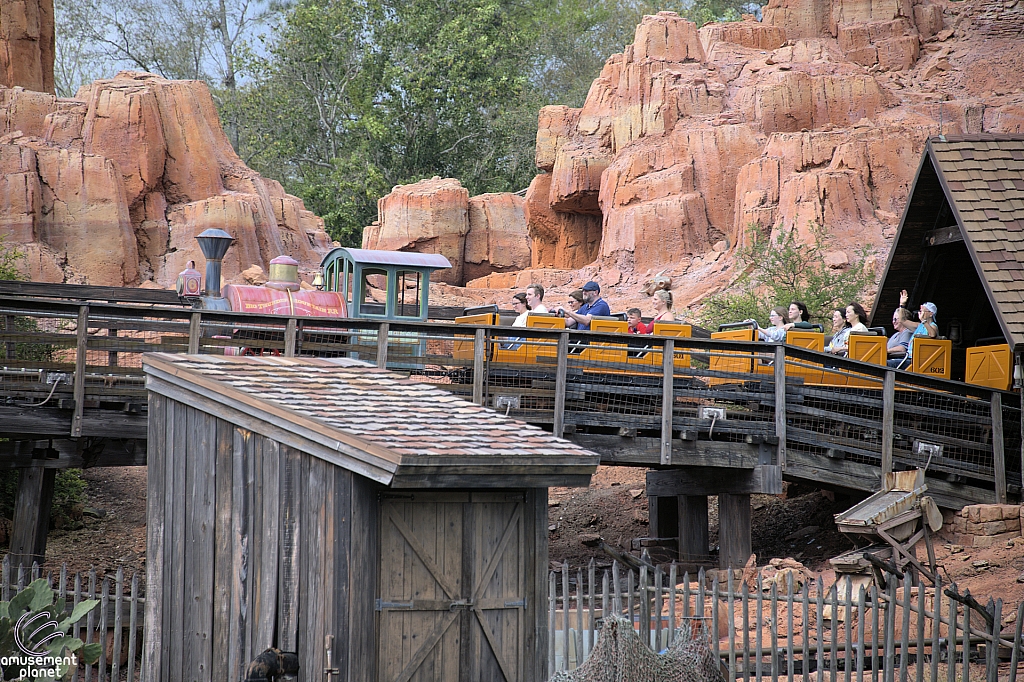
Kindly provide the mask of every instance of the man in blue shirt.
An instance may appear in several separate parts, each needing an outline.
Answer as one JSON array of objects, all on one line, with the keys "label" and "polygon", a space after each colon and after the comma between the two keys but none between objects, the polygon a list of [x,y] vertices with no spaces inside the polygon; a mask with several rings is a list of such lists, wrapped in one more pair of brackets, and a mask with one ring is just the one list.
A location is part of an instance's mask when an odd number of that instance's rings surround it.
[{"label": "man in blue shirt", "polygon": [[584,303],[576,312],[559,307],[558,311],[560,315],[570,317],[577,321],[577,330],[589,330],[593,316],[610,316],[610,307],[600,296],[600,287],[595,281],[589,281],[582,287]]}]

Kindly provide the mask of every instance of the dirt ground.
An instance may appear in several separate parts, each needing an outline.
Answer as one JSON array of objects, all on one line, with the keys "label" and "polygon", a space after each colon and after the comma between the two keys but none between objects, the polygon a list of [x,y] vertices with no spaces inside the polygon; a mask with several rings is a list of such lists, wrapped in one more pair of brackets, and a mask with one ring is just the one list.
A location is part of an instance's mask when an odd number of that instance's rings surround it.
[{"label": "dirt ground", "polygon": [[[57,572],[65,561],[70,573],[95,567],[99,576],[123,568],[128,578],[136,571],[145,580],[146,509],[146,469],[139,467],[86,469],[82,474],[88,485],[82,527],[75,530],[54,530],[49,533],[45,569]],[[568,561],[571,566],[585,566],[593,557],[598,566],[610,565],[612,559],[597,546],[588,546],[582,541],[598,539],[626,552],[634,539],[648,536],[648,507],[645,493],[645,468],[599,467],[589,488],[552,488],[549,495],[550,561]],[[758,495],[752,497],[752,543],[759,567],[775,557],[791,557],[824,576],[827,583],[835,579],[827,560],[853,547],[836,529],[832,517],[855,502],[824,491],[788,486],[785,496]],[[1004,614],[1012,613],[1024,598],[1024,550],[1024,537],[986,549],[963,548],[950,543],[950,539],[940,533],[935,546],[941,575],[984,601],[990,595],[1004,599]],[[718,532],[717,502],[711,497],[709,510],[711,547],[716,549]]]}]

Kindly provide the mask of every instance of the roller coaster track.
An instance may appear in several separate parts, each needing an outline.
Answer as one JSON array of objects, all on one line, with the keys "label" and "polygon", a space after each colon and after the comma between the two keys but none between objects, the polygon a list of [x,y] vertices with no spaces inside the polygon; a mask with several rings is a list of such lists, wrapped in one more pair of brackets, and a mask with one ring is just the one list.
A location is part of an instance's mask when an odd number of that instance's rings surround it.
[{"label": "roller coaster track", "polygon": [[[146,352],[350,356],[442,386],[454,393],[569,438],[601,453],[604,463],[671,469],[692,469],[695,479],[726,471],[755,491],[770,492],[784,479],[866,491],[877,490],[882,472],[926,466],[929,491],[943,507],[1021,498],[1021,414],[1019,394],[926,377],[780,344],[659,337],[626,340],[620,335],[486,326],[281,317],[195,310],[156,303],[102,303],[46,299],[12,293],[0,298],[0,438],[0,467],[145,464],[147,397],[140,359]],[[511,347],[527,349],[519,361],[497,361]]]}]

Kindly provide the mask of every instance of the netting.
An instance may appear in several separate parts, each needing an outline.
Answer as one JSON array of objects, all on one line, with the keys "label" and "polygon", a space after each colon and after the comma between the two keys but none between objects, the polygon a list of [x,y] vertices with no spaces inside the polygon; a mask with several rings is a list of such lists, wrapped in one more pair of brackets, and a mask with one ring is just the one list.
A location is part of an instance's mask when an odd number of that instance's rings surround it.
[{"label": "netting", "polygon": [[710,638],[705,628],[701,627],[694,633],[687,622],[682,623],[671,646],[662,654],[655,653],[642,642],[629,621],[613,616],[605,619],[595,646],[588,659],[574,670],[557,672],[550,678],[551,682],[720,682],[723,678],[719,661],[710,649]]}]

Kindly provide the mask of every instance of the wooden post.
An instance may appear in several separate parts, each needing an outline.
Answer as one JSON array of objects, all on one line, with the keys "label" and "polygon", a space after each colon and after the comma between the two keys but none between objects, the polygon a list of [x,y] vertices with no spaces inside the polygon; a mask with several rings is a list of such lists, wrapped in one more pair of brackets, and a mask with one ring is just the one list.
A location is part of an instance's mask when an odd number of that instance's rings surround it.
[{"label": "wooden post", "polygon": [[1005,452],[1004,448],[1001,394],[997,391],[993,391],[991,399],[992,443],[996,504],[1007,504],[1007,495],[1005,465]]},{"label": "wooden post", "polygon": [[188,354],[198,354],[200,351],[201,327],[201,313],[197,311],[192,313],[189,326]]},{"label": "wooden post", "polygon": [[698,561],[707,558],[709,547],[709,533],[708,500],[706,496],[678,495],[676,499],[678,512],[678,557],[680,561]]},{"label": "wooden post", "polygon": [[568,336],[568,332],[561,332],[557,344],[557,358],[555,384],[553,427],[553,435],[560,438],[564,435],[564,416],[567,376]]},{"label": "wooden post", "polygon": [[662,357],[663,383],[660,464],[665,465],[671,464],[672,454],[674,395],[674,340],[664,340]]},{"label": "wooden post", "polygon": [[[15,317],[12,315],[4,315],[4,327],[6,332],[10,333],[16,331],[16,326]],[[5,343],[5,356],[7,360],[13,360],[16,353],[16,346],[15,342],[9,341]]]},{"label": "wooden post", "polygon": [[46,541],[53,495],[56,469],[34,466],[21,469],[16,497],[10,548],[13,567],[23,566],[28,570],[33,562],[44,563]]},{"label": "wooden post", "polygon": [[85,374],[87,350],[87,344],[89,309],[89,305],[81,305],[79,309],[77,324],[76,364],[73,393],[75,403],[70,436],[75,437],[80,437],[82,432],[82,422],[85,397]]},{"label": "wooden post", "polygon": [[296,318],[292,317],[287,320],[286,326],[284,344],[284,357],[295,357],[296,353],[296,340],[297,322]]},{"label": "wooden post", "polygon": [[480,405],[484,405],[484,382],[486,350],[486,342],[485,331],[482,327],[475,330],[474,343],[473,380],[473,403]]},{"label": "wooden post", "polygon": [[376,366],[381,369],[387,369],[388,353],[389,323],[383,322],[379,326],[377,334],[377,359]]},{"label": "wooden post", "polygon": [[883,385],[883,407],[882,430],[881,459],[881,479],[884,484],[885,474],[892,473],[893,469],[894,408],[895,386],[895,372],[890,370],[885,373]]},{"label": "wooden post", "polygon": [[749,494],[731,494],[723,493],[718,495],[720,524],[719,539],[719,566],[723,569],[743,567],[751,553],[751,510]]},{"label": "wooden post", "polygon": [[[108,351],[108,366],[115,367],[118,365],[118,353],[115,349],[111,351]],[[116,338],[118,335],[118,328],[110,327],[107,332],[108,337]]]},{"label": "wooden post", "polygon": [[[785,368],[785,345],[779,344],[775,349],[774,369],[775,391],[775,419],[776,435],[778,439],[777,452],[777,461],[783,471],[786,471],[786,402],[785,389],[786,385]],[[746,562],[746,557],[742,560]]]}]

